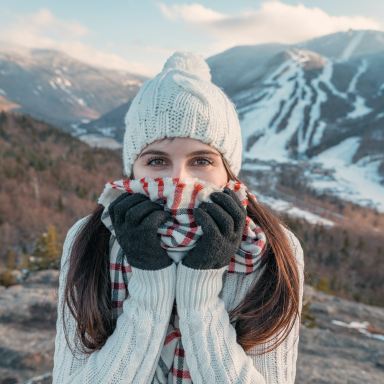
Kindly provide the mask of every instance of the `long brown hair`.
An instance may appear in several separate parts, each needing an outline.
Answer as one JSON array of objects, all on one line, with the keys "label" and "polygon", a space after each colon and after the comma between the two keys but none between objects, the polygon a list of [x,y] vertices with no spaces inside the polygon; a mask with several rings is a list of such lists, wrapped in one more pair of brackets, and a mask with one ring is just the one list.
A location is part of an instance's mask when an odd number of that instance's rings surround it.
[{"label": "long brown hair", "polygon": [[[299,275],[296,259],[287,237],[281,226],[288,226],[268,208],[248,194],[249,203],[247,207],[247,213],[265,232],[268,244],[263,257],[264,271],[248,291],[241,303],[229,313],[230,319],[236,318],[235,326],[238,342],[246,352],[254,346],[274,340],[269,349],[263,349],[262,354],[272,350],[285,340],[293,326],[297,316],[300,318],[299,298]],[[77,323],[77,335],[81,343],[82,352],[89,354],[102,347],[115,328],[117,322],[112,320],[112,310],[110,294],[111,286],[109,271],[109,243],[110,233],[100,220],[104,207],[98,204],[78,234],[73,244],[64,295],[62,312],[64,317],[64,304],[68,306]],[[241,181],[232,173],[226,160],[222,157],[229,179]]]}]

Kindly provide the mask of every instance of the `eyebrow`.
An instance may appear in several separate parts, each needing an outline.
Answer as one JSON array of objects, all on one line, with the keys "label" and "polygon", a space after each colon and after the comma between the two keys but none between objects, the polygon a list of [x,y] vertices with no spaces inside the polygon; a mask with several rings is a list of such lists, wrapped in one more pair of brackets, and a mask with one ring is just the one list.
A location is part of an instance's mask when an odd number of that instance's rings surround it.
[{"label": "eyebrow", "polygon": [[[213,151],[209,150],[197,150],[199,151],[195,151],[188,154],[188,156],[201,155],[206,155],[210,154],[211,155],[220,156],[219,154]],[[168,156],[170,155],[166,152],[158,150],[148,150],[141,153],[139,157],[143,157],[143,156],[151,154],[154,155],[161,155]]]}]

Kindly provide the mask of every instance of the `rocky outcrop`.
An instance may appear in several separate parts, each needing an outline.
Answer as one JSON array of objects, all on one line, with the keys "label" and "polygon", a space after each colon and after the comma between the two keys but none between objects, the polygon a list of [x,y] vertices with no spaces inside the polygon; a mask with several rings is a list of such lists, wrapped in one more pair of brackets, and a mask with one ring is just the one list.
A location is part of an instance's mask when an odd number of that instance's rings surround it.
[{"label": "rocky outcrop", "polygon": [[313,290],[310,286],[305,286],[305,300],[309,303],[307,316],[313,319],[309,327],[302,325],[300,333],[299,352],[297,367],[297,383],[323,384],[328,383],[336,384],[379,383],[384,381],[384,309],[345,300]]},{"label": "rocky outcrop", "polygon": [[[296,383],[307,384],[375,383],[383,382],[384,374],[384,309],[346,300],[319,292],[307,285],[305,287],[303,316],[300,336],[297,366]],[[0,384],[26,383],[31,384],[47,384],[52,382],[51,372],[53,360],[56,312],[58,271],[48,270],[31,274],[22,285],[16,285],[9,288],[0,287]]]},{"label": "rocky outcrop", "polygon": [[[21,383],[32,377],[50,372],[52,368],[56,319],[57,288],[59,271],[49,270],[34,273],[21,285],[15,285],[8,288],[0,287],[0,384]],[[44,383],[49,382],[49,378],[44,381],[36,381],[36,383]]]}]

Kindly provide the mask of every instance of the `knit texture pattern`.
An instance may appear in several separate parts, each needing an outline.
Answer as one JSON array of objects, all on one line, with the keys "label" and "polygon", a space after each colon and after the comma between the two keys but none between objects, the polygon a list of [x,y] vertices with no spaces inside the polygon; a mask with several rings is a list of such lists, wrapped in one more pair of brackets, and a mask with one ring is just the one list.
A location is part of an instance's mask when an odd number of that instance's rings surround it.
[{"label": "knit texture pattern", "polygon": [[[286,383],[293,384],[295,380],[300,320],[296,320],[286,340],[272,352],[261,354],[270,344],[259,345],[245,352],[237,342],[234,324],[230,322],[228,312],[240,303],[249,289],[263,273],[263,269],[256,269],[249,273],[230,273],[227,267],[217,270],[195,270],[178,263],[157,271],[147,271],[117,263],[115,271],[122,270],[123,283],[113,283],[114,290],[122,288],[126,296],[120,308],[115,330],[101,349],[87,356],[78,351],[72,354],[64,336],[64,321],[68,332],[70,345],[75,346],[78,341],[76,335],[76,323],[67,309],[63,318],[59,309],[63,304],[63,296],[70,252],[75,236],[88,217],[76,223],[70,230],[64,243],[58,296],[59,300],[53,375],[53,383],[226,383]],[[304,260],[301,245],[293,233],[283,227],[292,247],[298,264],[300,277],[300,301],[299,306],[301,311],[304,279]],[[111,254],[118,248],[117,241],[111,235],[110,250]]]},{"label": "knit texture pattern", "polygon": [[[209,197],[212,192],[223,190],[208,182],[197,178],[186,178],[182,179],[166,177],[153,179],[145,176],[145,178],[131,180],[127,179],[107,183],[99,200],[105,207],[101,219],[114,237],[115,235],[108,208],[116,197],[116,189],[120,192],[139,193],[144,194],[149,197],[152,201],[156,201],[171,213],[172,221],[164,223],[158,230],[164,247],[175,261],[179,262],[188,250],[192,248],[203,233],[201,229],[195,222],[193,216],[193,208],[198,206],[202,201],[211,202]],[[167,378],[173,377],[175,382],[191,382],[188,366],[186,361],[179,328],[179,320],[175,303],[173,307],[172,314],[158,366],[158,373]],[[263,253],[266,248],[266,236],[262,230],[251,218],[247,216],[240,247],[226,268],[229,273],[251,273],[258,269],[261,263]],[[132,269],[124,256],[123,250],[116,241],[112,248],[110,255],[110,271],[112,291],[112,302],[115,318],[121,314],[124,301],[128,294],[128,274],[132,273]],[[248,204],[245,185],[239,182],[231,180],[224,186],[236,192],[245,210]],[[224,271],[218,271],[220,275]]]},{"label": "knit texture pattern", "polygon": [[[164,210],[170,213],[172,220],[166,222],[158,228],[162,247],[168,251],[170,257],[176,262],[180,261],[187,251],[193,248],[203,233],[202,228],[194,221],[193,209],[203,202],[212,202],[209,196],[214,192],[221,191],[225,188],[233,190],[241,202],[245,211],[248,204],[247,192],[256,201],[256,197],[247,188],[244,184],[238,181],[230,180],[221,188],[207,181],[197,178],[181,178],[161,177],[156,178],[144,177],[140,179],[125,179],[107,182],[97,202],[105,207],[101,219],[105,225],[115,237],[115,233],[108,210],[109,206],[123,192],[143,194],[153,201],[164,207]],[[261,256],[266,246],[266,235],[260,226],[247,216],[239,249],[233,257],[228,267],[229,272],[238,272],[251,273],[257,268],[261,260]]]},{"label": "knit texture pattern", "polygon": [[235,106],[221,89],[211,82],[210,68],[202,56],[188,52],[175,52],[166,62],[161,72],[152,79],[145,81],[132,102],[125,117],[125,129],[123,151],[124,174],[129,178],[132,173],[132,167],[136,158],[147,145],[162,138],[179,137],[187,137],[199,140],[217,149],[226,159],[235,175],[238,175],[241,166],[242,154],[242,140],[239,120]]}]

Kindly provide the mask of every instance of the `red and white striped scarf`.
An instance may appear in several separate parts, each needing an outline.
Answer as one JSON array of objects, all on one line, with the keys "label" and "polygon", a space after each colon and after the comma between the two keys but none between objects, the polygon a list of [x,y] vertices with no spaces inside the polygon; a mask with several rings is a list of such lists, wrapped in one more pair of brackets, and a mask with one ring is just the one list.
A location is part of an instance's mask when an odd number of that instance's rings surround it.
[{"label": "red and white striped scarf", "polygon": [[[154,201],[164,206],[164,210],[170,212],[173,220],[165,223],[159,227],[158,231],[161,241],[161,246],[167,249],[168,254],[175,262],[179,262],[188,251],[192,248],[203,233],[201,227],[194,223],[193,208],[198,207],[202,201],[211,202],[209,196],[212,192],[221,191],[226,187],[234,191],[241,201],[245,210],[248,204],[247,187],[240,182],[230,180],[224,187],[220,188],[213,184],[197,178],[153,178],[146,177],[139,179],[125,179],[108,182],[98,200],[105,208],[100,219],[112,233],[110,252],[110,272],[112,292],[113,315],[117,318],[121,313],[124,299],[129,295],[128,290],[129,275],[132,271],[121,248],[116,240],[113,226],[108,211],[109,204],[124,192],[144,194]],[[176,302],[173,309],[164,344],[154,378],[154,383],[192,383],[184,354],[178,322]],[[227,273],[243,273],[248,274],[257,270],[260,266],[262,257],[266,248],[266,236],[262,229],[248,215],[247,217],[240,246],[228,265]],[[248,190],[248,194],[257,201],[255,196]]]}]

